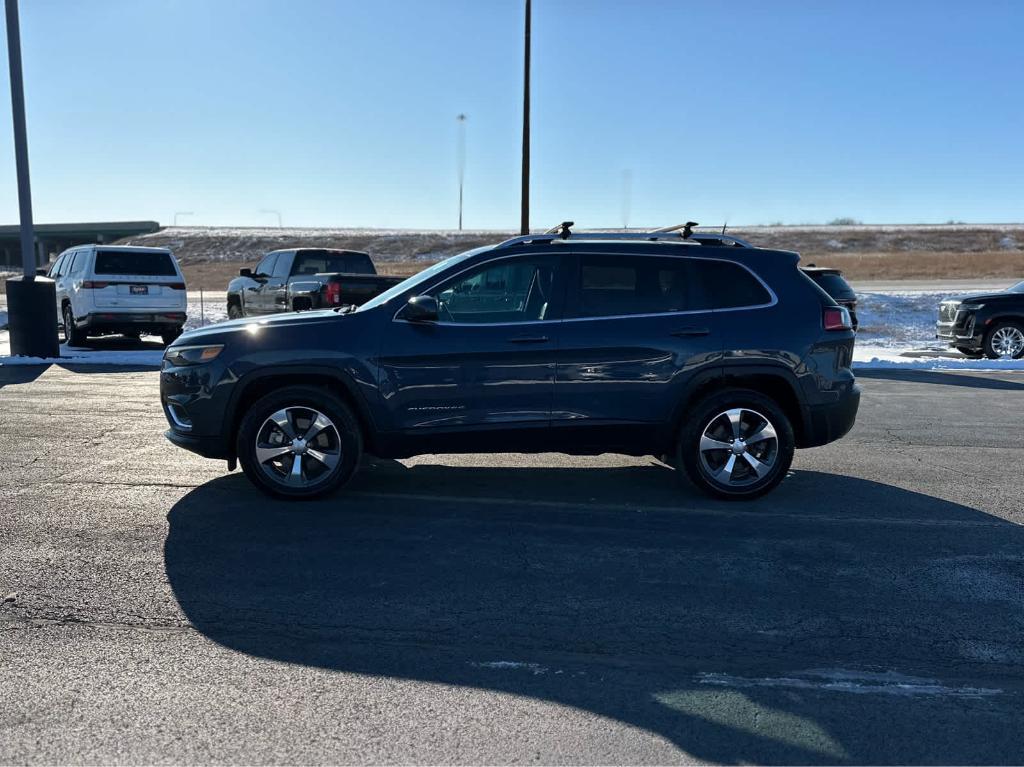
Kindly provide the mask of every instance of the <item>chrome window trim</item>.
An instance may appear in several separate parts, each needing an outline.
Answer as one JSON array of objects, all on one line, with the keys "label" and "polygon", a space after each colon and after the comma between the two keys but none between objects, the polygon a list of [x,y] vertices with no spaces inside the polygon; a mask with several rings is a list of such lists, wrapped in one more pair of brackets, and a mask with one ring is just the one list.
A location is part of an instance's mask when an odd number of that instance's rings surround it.
[{"label": "chrome window trim", "polygon": [[[744,269],[755,278],[771,297],[771,301],[766,303],[736,307],[620,315],[567,317],[557,320],[526,320],[519,322],[497,323],[466,323],[438,321],[425,323],[421,322],[413,322],[397,316],[406,308],[404,304],[393,314],[392,321],[418,325],[470,327],[491,327],[605,320],[675,316],[757,310],[774,307],[779,303],[777,294],[759,275],[743,263],[727,258],[713,258],[704,256],[657,253],[602,253],[598,255],[609,255],[632,259],[637,258],[669,258],[732,263]],[[417,295],[425,295],[444,283],[480,266],[486,266],[504,260],[527,256],[546,255],[563,256],[552,251],[545,250],[537,253],[520,253],[504,255],[466,267],[452,275],[434,282]],[[580,257],[588,254],[579,252]]]}]

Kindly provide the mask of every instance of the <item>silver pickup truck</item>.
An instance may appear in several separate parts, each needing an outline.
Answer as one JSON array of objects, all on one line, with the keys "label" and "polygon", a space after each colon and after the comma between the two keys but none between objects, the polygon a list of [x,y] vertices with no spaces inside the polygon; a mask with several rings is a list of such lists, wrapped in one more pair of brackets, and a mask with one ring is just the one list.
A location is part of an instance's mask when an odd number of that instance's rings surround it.
[{"label": "silver pickup truck", "polygon": [[370,257],[366,252],[320,248],[301,248],[273,251],[265,255],[255,268],[241,268],[238,276],[229,283],[227,293],[228,315],[233,319],[248,316],[361,304],[399,283],[402,278],[378,275]]}]

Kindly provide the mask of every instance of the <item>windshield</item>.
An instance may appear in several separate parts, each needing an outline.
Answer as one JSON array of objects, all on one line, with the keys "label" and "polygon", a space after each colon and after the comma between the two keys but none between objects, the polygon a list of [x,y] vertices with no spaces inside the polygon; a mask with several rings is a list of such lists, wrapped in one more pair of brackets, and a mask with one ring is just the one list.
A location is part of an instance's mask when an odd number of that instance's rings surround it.
[{"label": "windshield", "polygon": [[413,291],[416,286],[429,280],[434,276],[448,268],[478,253],[488,250],[493,246],[487,246],[462,253],[441,261],[410,277],[360,306],[358,311],[362,311],[375,308],[384,304],[393,298],[408,291]]},{"label": "windshield", "polygon": [[1017,293],[1024,293],[1024,280],[1008,288],[1008,292]]}]

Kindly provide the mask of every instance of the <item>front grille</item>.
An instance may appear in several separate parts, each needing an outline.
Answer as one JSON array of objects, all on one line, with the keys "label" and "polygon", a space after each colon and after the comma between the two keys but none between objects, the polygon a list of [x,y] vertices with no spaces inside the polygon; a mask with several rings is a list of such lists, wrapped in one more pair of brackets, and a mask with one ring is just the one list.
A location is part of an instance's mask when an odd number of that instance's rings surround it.
[{"label": "front grille", "polygon": [[939,312],[939,318],[940,322],[953,322],[955,319],[959,308],[959,304],[953,303],[945,303],[940,305]]}]

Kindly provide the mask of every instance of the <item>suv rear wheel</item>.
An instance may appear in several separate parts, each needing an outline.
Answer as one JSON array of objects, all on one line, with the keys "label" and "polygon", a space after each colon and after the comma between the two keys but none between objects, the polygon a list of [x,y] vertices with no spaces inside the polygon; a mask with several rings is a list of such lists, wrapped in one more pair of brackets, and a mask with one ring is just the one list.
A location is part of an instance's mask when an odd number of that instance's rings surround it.
[{"label": "suv rear wheel", "polygon": [[64,332],[64,343],[70,346],[78,346],[82,344],[86,341],[86,333],[76,326],[72,308],[69,302],[63,305],[62,316],[62,320]]},{"label": "suv rear wheel", "polygon": [[265,493],[282,498],[305,499],[321,496],[337,490],[351,478],[358,466],[362,452],[362,436],[357,422],[348,405],[328,390],[309,386],[290,386],[273,392],[258,400],[243,417],[237,439],[237,455],[247,477]]},{"label": "suv rear wheel", "polygon": [[795,438],[790,420],[773,399],[754,391],[736,388],[712,394],[699,401],[689,412],[678,443],[678,463],[697,487],[711,496],[736,500],[753,499],[769,491],[779,484],[790,467],[795,449]]}]

